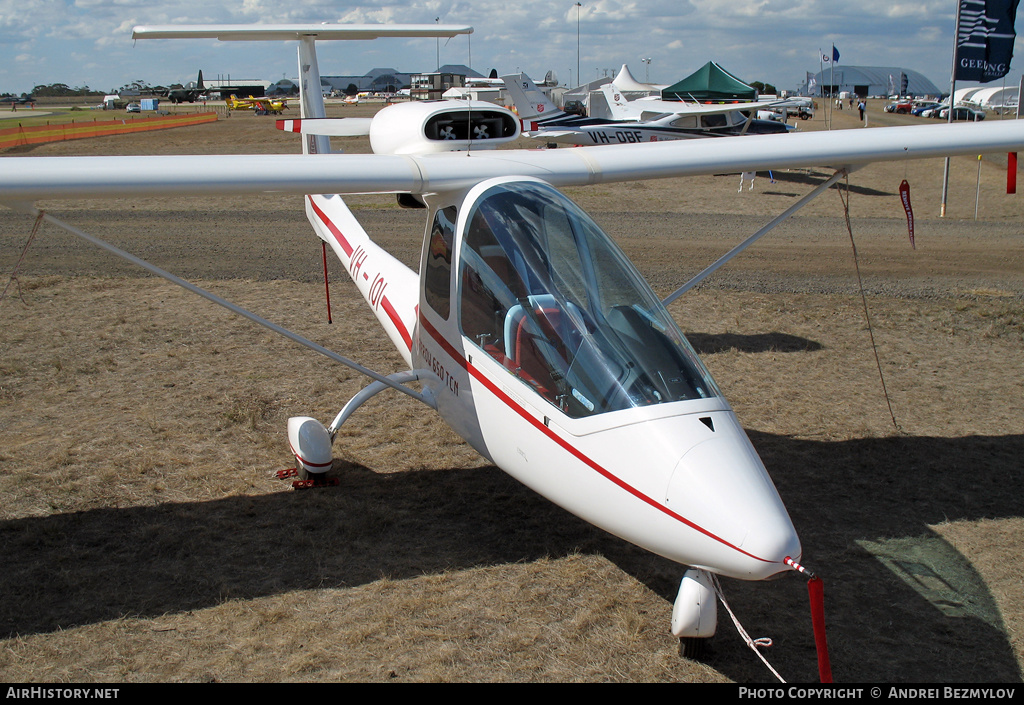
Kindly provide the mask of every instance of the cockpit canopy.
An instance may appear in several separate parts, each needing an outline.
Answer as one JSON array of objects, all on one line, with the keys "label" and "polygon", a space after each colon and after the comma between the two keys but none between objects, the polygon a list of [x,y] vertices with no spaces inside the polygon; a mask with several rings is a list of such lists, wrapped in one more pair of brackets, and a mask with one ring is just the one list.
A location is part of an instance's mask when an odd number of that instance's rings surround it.
[{"label": "cockpit canopy", "polygon": [[664,307],[622,252],[578,206],[549,185],[538,181],[503,182],[486,189],[469,207],[459,257],[458,289],[460,325],[465,336],[564,413],[577,418],[616,410],[721,395],[714,382]]}]

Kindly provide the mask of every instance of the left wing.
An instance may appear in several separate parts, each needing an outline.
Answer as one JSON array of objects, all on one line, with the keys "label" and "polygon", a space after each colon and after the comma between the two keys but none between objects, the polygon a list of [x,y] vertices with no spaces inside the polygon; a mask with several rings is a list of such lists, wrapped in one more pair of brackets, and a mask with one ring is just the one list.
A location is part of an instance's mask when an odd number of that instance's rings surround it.
[{"label": "left wing", "polygon": [[0,201],[13,202],[55,198],[83,198],[152,195],[172,196],[277,192],[301,194],[431,193],[467,188],[487,178],[506,175],[535,176],[557,186],[805,167],[855,168],[876,161],[891,161],[1024,150],[1024,121],[1009,121],[896,127],[792,134],[781,140],[777,135],[749,136],[739,139],[699,140],[547,150],[500,150],[441,153],[424,155],[356,154],[210,156],[68,157],[7,157],[0,173]]}]

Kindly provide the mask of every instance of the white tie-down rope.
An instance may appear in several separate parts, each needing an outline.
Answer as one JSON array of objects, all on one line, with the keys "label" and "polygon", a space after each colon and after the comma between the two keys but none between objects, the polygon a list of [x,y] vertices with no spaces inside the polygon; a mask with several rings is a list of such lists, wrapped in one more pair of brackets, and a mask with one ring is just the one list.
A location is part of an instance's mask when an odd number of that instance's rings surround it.
[{"label": "white tie-down rope", "polygon": [[787,683],[768,661],[757,647],[770,647],[773,643],[771,638],[764,637],[756,639],[751,638],[731,609],[726,600],[717,576],[712,574],[712,579],[716,594],[728,613],[741,637],[748,646],[774,675],[782,683]]}]

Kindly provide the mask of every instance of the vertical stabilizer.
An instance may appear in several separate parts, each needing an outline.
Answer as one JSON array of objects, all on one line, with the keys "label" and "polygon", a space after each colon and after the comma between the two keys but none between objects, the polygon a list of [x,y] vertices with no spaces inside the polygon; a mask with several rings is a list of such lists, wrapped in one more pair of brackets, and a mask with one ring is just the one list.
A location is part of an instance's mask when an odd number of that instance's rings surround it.
[{"label": "vertical stabilizer", "polygon": [[531,122],[543,123],[553,119],[564,118],[568,115],[556,107],[553,101],[542,92],[525,73],[501,76],[521,121],[525,124]]},{"label": "vertical stabilizer", "polygon": [[[309,35],[299,40],[298,57],[301,114],[301,118],[321,118],[326,117],[325,106],[315,48],[315,39]],[[326,154],[331,152],[329,136],[308,134],[303,138],[303,154]]]},{"label": "vertical stabilizer", "polygon": [[600,91],[603,95],[607,103],[612,118],[618,120],[635,120],[642,110],[630,105],[630,101],[627,101],[620,90],[612,83],[602,85]]}]

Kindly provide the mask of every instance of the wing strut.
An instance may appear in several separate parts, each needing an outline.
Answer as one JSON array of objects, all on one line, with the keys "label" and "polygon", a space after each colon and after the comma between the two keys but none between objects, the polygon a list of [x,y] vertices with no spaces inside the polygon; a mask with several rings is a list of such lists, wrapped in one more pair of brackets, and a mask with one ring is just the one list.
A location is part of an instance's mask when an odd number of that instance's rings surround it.
[{"label": "wing strut", "polygon": [[39,217],[52,224],[86,240],[159,276],[166,280],[202,297],[320,354],[349,367],[383,385],[397,390],[435,409],[435,402],[428,396],[414,390],[387,376],[382,375],[346,357],[332,351],[300,335],[275,324],[194,284],[186,281],[156,266],[56,218],[42,211],[38,211]]},{"label": "wing strut", "polygon": [[720,258],[662,301],[663,305],[667,306],[683,294],[687,292],[748,247],[790,217],[815,198],[853,170],[849,166],[837,171],[831,177],[770,222]]}]

